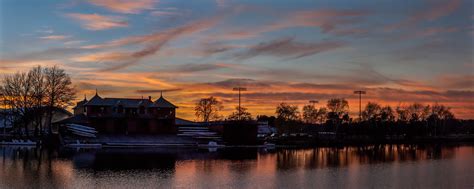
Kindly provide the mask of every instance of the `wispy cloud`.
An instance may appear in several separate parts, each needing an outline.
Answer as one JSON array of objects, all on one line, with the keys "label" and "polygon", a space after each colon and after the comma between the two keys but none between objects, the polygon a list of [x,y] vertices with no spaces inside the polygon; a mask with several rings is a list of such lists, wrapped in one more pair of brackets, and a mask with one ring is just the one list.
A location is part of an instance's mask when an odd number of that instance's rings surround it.
[{"label": "wispy cloud", "polygon": [[313,27],[320,28],[322,33],[327,33],[341,36],[346,35],[356,35],[365,34],[369,31],[364,28],[356,28],[352,26],[359,23],[364,20],[362,18],[372,13],[370,11],[362,10],[348,10],[326,9],[321,9],[317,10],[311,10],[297,11],[281,16],[275,16],[277,17],[273,23],[261,24],[261,26],[254,27],[243,30],[236,30],[234,29],[217,36],[212,37],[223,40],[232,40],[254,38],[268,32],[277,31],[282,29],[300,27]]},{"label": "wispy cloud", "polygon": [[49,40],[62,40],[70,38],[72,36],[64,35],[49,35],[47,36],[43,36],[39,37],[40,39]]},{"label": "wispy cloud", "polygon": [[155,93],[170,92],[180,91],[183,89],[176,88],[174,89],[150,89],[136,90],[136,93],[141,94],[148,94]]},{"label": "wispy cloud", "polygon": [[295,41],[294,38],[287,37],[264,43],[260,43],[251,47],[244,52],[237,54],[237,58],[241,59],[245,59],[250,58],[261,55],[270,55],[284,57],[295,58],[299,58],[312,55],[342,47],[346,44],[342,42],[331,42],[309,43],[304,43]]},{"label": "wispy cloud", "polygon": [[390,39],[392,41],[408,40],[410,39],[423,38],[435,36],[459,31],[459,29],[455,27],[428,27],[430,28],[417,29],[416,31],[403,33],[401,36]]},{"label": "wispy cloud", "polygon": [[152,11],[151,10],[150,15],[155,16],[181,16],[186,13],[182,11],[178,11],[172,10],[174,11],[168,10],[155,10],[157,11]]},{"label": "wispy cloud", "polygon": [[467,89],[474,90],[474,75],[463,75],[458,74],[454,75],[442,75],[437,78],[436,81],[444,87],[450,89],[462,89],[466,90]]},{"label": "wispy cloud", "polygon": [[220,7],[226,7],[228,4],[228,0],[215,0],[217,6]]},{"label": "wispy cloud", "polygon": [[67,14],[67,16],[79,21],[85,29],[90,30],[105,30],[114,28],[127,27],[129,23],[125,21],[122,17],[116,16],[108,16],[96,14],[87,14],[73,13],[69,13],[71,14]]},{"label": "wispy cloud", "polygon": [[438,0],[436,1],[427,1],[429,2],[426,9],[418,9],[416,13],[409,15],[408,18],[400,22],[388,25],[385,28],[386,31],[392,31],[396,29],[417,24],[418,22],[425,21],[432,21],[448,15],[450,14],[459,8],[461,4],[461,0]]},{"label": "wispy cloud", "polygon": [[132,14],[136,14],[141,12],[144,10],[149,10],[154,9],[154,4],[159,1],[155,0],[89,0],[90,3],[96,5],[96,6],[100,6],[112,11],[120,13]]},{"label": "wispy cloud", "polygon": [[114,61],[118,61],[128,56],[128,53],[122,52],[100,52],[98,53],[94,53],[73,57],[72,60],[78,62],[91,62]]},{"label": "wispy cloud", "polygon": [[181,37],[205,30],[211,27],[216,24],[219,18],[215,17],[213,18],[200,20],[175,28],[151,34],[150,35],[134,36],[112,41],[101,45],[94,46],[94,48],[102,47],[106,47],[121,46],[133,44],[140,44],[145,46],[141,50],[130,52],[126,58],[122,62],[115,63],[111,66],[102,70],[103,71],[112,71],[124,68],[137,63],[143,58],[152,55],[156,54],[160,49],[170,41],[175,39]]}]

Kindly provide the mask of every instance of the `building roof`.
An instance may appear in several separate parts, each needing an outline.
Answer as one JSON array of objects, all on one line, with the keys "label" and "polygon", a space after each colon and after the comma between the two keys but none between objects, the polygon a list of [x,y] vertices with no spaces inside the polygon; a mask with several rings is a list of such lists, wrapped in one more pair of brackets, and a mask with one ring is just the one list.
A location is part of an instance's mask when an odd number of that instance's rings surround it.
[{"label": "building roof", "polygon": [[96,95],[91,99],[87,102],[86,100],[84,101],[79,102],[77,106],[76,107],[81,105],[88,106],[120,106],[120,105],[126,108],[137,108],[141,106],[147,107],[168,108],[177,108],[177,106],[176,106],[165,99],[164,99],[162,95],[159,99],[154,102],[149,99],[139,99],[117,98],[104,98],[100,97],[96,92]]},{"label": "building roof", "polygon": [[152,103],[150,100],[146,99],[134,99],[116,98],[106,98],[104,99],[103,100],[103,105],[110,106],[118,106],[120,105],[124,107],[132,107],[130,108],[136,107],[143,106],[147,107],[149,104],[153,104]]},{"label": "building roof", "polygon": [[179,108],[173,104],[165,99],[165,98],[162,97],[164,96],[160,96],[160,98],[154,102],[154,107],[165,108]]},{"label": "building roof", "polygon": [[93,106],[102,105],[103,101],[103,99],[96,93],[94,97],[92,98],[86,103],[83,105]]}]

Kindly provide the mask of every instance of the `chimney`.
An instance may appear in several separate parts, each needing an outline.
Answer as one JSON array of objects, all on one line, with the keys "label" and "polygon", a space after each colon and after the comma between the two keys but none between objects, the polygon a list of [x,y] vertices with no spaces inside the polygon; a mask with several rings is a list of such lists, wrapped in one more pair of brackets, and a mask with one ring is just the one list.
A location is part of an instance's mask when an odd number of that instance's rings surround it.
[{"label": "chimney", "polygon": [[152,97],[150,95],[149,97],[149,101],[152,101]]}]

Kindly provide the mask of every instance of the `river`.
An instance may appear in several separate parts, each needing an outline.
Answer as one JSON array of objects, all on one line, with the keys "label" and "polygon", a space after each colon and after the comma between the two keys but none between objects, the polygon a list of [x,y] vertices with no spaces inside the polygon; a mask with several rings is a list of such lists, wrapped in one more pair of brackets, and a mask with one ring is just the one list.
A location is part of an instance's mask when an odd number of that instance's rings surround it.
[{"label": "river", "polygon": [[134,148],[72,149],[50,150],[20,147],[0,147],[0,188],[187,188],[237,188],[241,189],[270,188],[463,188],[474,188],[474,145],[372,145],[359,147],[326,147],[306,149],[283,149],[241,148],[207,149],[185,148]]}]

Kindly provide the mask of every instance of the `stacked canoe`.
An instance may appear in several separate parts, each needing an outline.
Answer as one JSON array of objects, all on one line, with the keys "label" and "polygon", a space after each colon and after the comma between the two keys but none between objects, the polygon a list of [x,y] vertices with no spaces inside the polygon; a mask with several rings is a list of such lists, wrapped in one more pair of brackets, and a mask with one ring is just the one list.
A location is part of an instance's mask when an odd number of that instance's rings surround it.
[{"label": "stacked canoe", "polygon": [[95,128],[82,125],[76,124],[70,124],[66,125],[67,130],[71,133],[78,136],[93,138],[96,138],[96,134],[98,133]]}]

